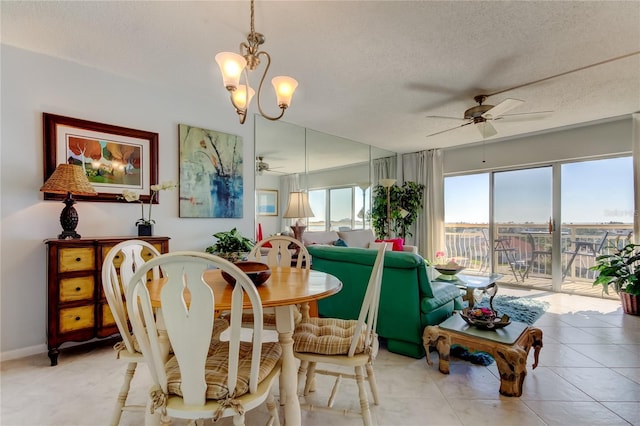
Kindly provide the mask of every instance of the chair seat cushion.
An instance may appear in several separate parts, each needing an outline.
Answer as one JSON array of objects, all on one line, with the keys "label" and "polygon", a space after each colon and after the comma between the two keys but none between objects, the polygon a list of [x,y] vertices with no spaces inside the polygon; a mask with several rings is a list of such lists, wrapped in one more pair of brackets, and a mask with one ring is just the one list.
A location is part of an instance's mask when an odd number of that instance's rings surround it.
[{"label": "chair seat cushion", "polygon": [[[318,318],[314,317],[303,321],[296,326],[293,337],[294,343],[293,348],[295,352],[312,353],[327,355],[343,355],[348,353],[358,322],[357,320],[349,320],[330,318]],[[364,352],[365,335],[362,332],[359,337],[355,352],[357,354]]]},{"label": "chair seat cushion", "polygon": [[[206,398],[214,400],[227,398],[231,393],[227,387],[228,374],[229,342],[221,342],[211,347],[205,366]],[[241,342],[239,359],[238,378],[235,395],[237,397],[248,393],[252,352],[252,342]],[[259,383],[268,376],[277,364],[282,354],[280,343],[262,343],[260,370],[258,376]],[[171,357],[165,366],[167,374],[168,393],[182,396],[180,370],[176,357]]]}]

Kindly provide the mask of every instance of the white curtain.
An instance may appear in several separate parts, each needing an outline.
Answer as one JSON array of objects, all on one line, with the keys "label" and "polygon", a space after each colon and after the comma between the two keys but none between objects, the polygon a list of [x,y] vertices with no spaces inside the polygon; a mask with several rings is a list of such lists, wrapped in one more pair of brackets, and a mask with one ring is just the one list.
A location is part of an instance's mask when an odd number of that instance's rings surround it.
[{"label": "white curtain", "polygon": [[412,242],[418,247],[418,251],[424,258],[435,259],[435,253],[445,249],[444,221],[444,185],[442,151],[437,149],[402,155],[404,181],[411,181],[425,185],[424,196],[423,214],[418,216],[416,223],[416,230]]},{"label": "white curtain", "polygon": [[636,113],[632,115],[632,143],[634,180],[634,207],[633,242],[640,245],[640,163],[640,113]]},{"label": "white curtain", "polygon": [[398,179],[397,170],[397,160],[395,156],[393,157],[387,157],[375,159],[373,161],[373,182],[374,186],[377,185],[380,179],[387,179],[389,178],[394,179]]}]

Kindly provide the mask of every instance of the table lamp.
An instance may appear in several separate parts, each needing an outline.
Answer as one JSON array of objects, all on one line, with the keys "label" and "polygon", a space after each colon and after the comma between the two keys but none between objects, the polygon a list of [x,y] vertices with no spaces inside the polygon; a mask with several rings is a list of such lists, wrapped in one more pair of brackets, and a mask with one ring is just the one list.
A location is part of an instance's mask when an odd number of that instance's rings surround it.
[{"label": "table lamp", "polygon": [[391,238],[390,228],[391,220],[390,196],[390,187],[394,185],[397,179],[380,179],[379,184],[383,186],[386,190],[387,206],[387,238]]},{"label": "table lamp", "polygon": [[58,235],[58,239],[77,239],[81,237],[75,230],[78,223],[78,214],[73,205],[76,201],[72,199],[72,195],[98,195],[89,181],[83,168],[77,165],[67,164],[59,164],[51,176],[46,181],[39,191],[43,192],[61,194],[68,194],[63,202],[65,206],[60,215],[60,222],[63,229],[62,233]]},{"label": "table lamp", "polygon": [[[313,217],[314,215],[309,203],[308,194],[304,192],[291,192],[290,195],[287,209],[282,218],[290,218],[297,219]],[[290,226],[294,233],[294,237],[302,243],[302,236],[307,226],[300,225],[297,220],[295,225]]]}]

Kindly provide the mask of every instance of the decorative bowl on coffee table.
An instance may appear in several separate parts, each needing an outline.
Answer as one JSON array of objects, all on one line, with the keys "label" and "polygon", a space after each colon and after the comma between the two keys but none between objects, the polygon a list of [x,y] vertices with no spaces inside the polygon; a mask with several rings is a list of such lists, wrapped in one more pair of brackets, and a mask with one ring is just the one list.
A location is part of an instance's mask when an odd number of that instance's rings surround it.
[{"label": "decorative bowl on coffee table", "polygon": [[506,326],[511,323],[510,317],[505,314],[499,316],[498,312],[487,308],[464,308],[459,314],[462,319],[470,325],[481,329],[492,330],[498,329]]},{"label": "decorative bowl on coffee table", "polygon": [[465,269],[465,267],[459,265],[455,266],[447,265],[434,265],[434,268],[442,275],[438,277],[440,279],[454,281],[458,279],[455,276],[456,274]]}]

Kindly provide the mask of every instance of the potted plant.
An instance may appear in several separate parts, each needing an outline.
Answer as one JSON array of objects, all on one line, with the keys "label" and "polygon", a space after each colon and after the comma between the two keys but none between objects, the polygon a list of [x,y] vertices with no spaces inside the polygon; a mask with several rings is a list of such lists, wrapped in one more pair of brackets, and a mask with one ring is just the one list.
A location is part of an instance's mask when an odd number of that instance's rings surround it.
[{"label": "potted plant", "polygon": [[596,257],[596,264],[589,269],[600,272],[592,286],[601,285],[605,293],[609,294],[608,290],[610,285],[614,288],[615,292],[620,296],[624,312],[633,315],[640,315],[638,307],[640,296],[640,244],[628,243],[622,248],[615,247],[612,253],[601,255]]},{"label": "potted plant", "polygon": [[237,229],[234,228],[230,231],[219,232],[212,235],[218,239],[216,243],[206,248],[206,252],[209,253],[215,254],[232,262],[246,259],[247,255],[255,245],[251,240],[241,235]]},{"label": "potted plant", "polygon": [[[423,197],[424,185],[408,181],[401,186],[393,185],[389,187],[389,209],[387,209],[387,189],[381,185],[378,185],[375,190],[371,215],[372,225],[378,238],[382,239],[393,237],[387,234],[387,228],[390,228],[391,233],[399,237],[404,239],[412,234],[410,230],[423,206]],[[388,212],[391,217],[386,217]],[[387,223],[390,218],[390,225]]]}]

